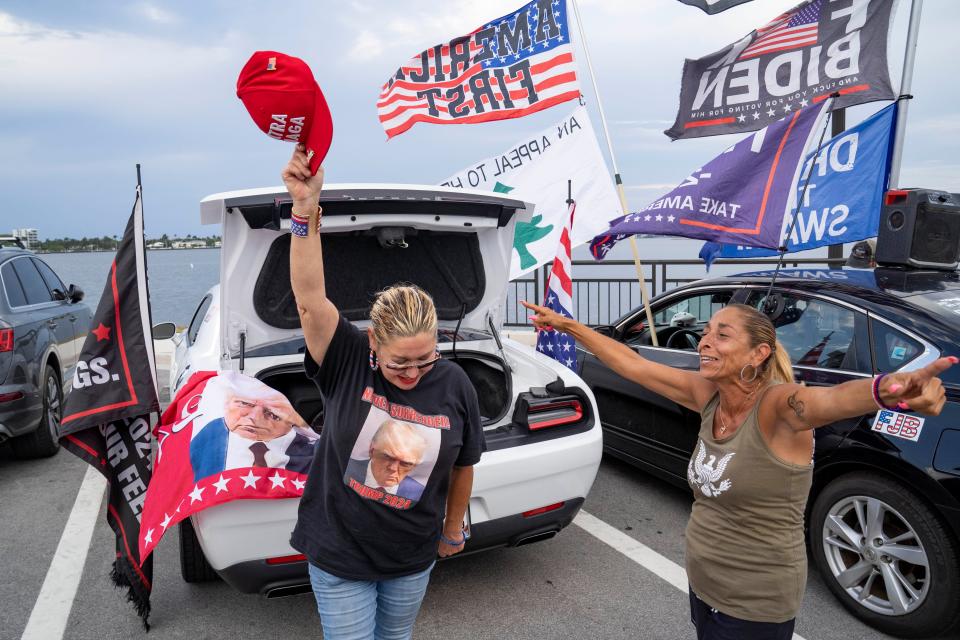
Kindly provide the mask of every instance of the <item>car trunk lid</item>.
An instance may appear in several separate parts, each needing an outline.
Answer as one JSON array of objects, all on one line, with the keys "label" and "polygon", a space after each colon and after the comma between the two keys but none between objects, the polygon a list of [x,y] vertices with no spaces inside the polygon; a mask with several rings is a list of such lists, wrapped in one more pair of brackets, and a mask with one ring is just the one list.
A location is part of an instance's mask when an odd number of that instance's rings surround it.
[{"label": "car trunk lid", "polygon": [[[516,217],[529,218],[534,205],[493,194],[445,188],[404,185],[330,185],[323,190],[323,248],[327,294],[348,320],[365,323],[375,292],[402,281],[419,285],[434,297],[441,326],[452,327],[462,320],[463,328],[487,329],[488,318],[495,318],[506,294]],[[221,283],[221,360],[236,358],[244,351],[301,337],[302,332],[289,282],[289,220],[291,204],[285,189],[280,187],[218,194],[207,197],[201,202],[201,222],[222,224]]]}]

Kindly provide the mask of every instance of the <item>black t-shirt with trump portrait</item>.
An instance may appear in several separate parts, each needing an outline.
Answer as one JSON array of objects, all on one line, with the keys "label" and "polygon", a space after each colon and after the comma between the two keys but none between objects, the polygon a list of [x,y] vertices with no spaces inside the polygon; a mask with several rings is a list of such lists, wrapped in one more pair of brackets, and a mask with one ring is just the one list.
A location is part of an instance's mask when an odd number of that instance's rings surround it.
[{"label": "black t-shirt with trump portrait", "polygon": [[318,365],[307,352],[304,363],[307,376],[315,381],[324,397],[324,425],[301,501],[291,544],[319,568],[345,579],[362,580],[388,579],[423,571],[435,560],[452,468],[476,465],[485,447],[476,392],[463,369],[443,358],[410,390],[398,389],[369,367],[369,344],[366,334],[341,317],[322,363]]}]

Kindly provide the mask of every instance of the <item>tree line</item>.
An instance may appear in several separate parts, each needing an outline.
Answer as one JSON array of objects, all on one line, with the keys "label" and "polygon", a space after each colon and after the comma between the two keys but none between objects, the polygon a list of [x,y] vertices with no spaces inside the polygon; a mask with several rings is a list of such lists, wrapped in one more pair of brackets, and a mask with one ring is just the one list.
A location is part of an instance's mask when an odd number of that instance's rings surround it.
[{"label": "tree line", "polygon": [[[100,237],[64,238],[56,238],[39,241],[32,247],[35,251],[48,252],[108,251],[115,251],[121,239],[120,236],[105,236]],[[181,237],[177,236],[171,237],[165,234],[157,238],[146,238],[146,244],[148,248],[172,248],[175,243],[185,241],[202,241],[206,247],[213,247],[222,239],[218,236],[196,236],[191,234]]]}]

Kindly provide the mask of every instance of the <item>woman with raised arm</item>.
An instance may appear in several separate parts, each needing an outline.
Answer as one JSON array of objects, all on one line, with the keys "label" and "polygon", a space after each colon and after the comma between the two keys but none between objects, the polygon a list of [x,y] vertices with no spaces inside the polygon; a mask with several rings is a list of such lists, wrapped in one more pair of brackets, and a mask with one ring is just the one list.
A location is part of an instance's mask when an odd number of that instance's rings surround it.
[{"label": "woman with raised arm", "polygon": [[[459,553],[465,544],[464,517],[472,487],[473,467],[485,447],[476,392],[465,373],[456,365],[441,358],[437,345],[437,316],[431,296],[414,286],[394,286],[376,294],[366,333],[346,320],[326,296],[320,230],[322,213],[319,204],[324,169],[311,176],[306,155],[299,147],[281,175],[293,200],[290,255],[291,282],[306,342],[305,371],[324,395],[324,424],[300,505],[291,545],[306,555],[325,640],[409,639],[436,558]],[[331,277],[349,278],[351,274],[331,274]]]},{"label": "woman with raised arm", "polygon": [[688,479],[695,499],[686,531],[686,566],[690,589],[691,618],[699,640],[738,638],[790,640],[805,588],[807,564],[803,531],[805,505],[812,481],[813,429],[836,421],[875,412],[878,408],[910,410],[937,416],[946,401],[939,374],[956,362],[956,358],[942,358],[917,371],[880,375],[871,380],[852,381],[832,387],[807,387],[794,383],[790,359],[778,341],[770,318],[748,306],[733,303],[715,313],[705,327],[699,344],[700,372],[677,369],[644,359],[627,346],[546,308],[524,302],[538,331],[555,329],[569,334],[619,375],[701,414],[699,439],[688,466]]}]

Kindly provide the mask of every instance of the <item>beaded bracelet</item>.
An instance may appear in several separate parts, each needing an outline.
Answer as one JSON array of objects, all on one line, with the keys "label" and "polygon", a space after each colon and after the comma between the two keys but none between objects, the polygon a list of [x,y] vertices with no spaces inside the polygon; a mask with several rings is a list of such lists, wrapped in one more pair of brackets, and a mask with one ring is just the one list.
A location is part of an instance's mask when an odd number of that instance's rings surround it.
[{"label": "beaded bracelet", "polygon": [[444,536],[442,531],[440,535],[440,540],[444,543],[451,546],[459,546],[465,543],[466,538],[465,531],[461,528],[461,540],[457,541],[450,539]]},{"label": "beaded bracelet", "polygon": [[[301,237],[307,237],[309,234],[309,218],[292,212],[291,215],[291,233],[296,236]],[[322,214],[322,209],[318,205],[317,214],[317,223],[316,227],[319,233],[320,221]]]},{"label": "beaded bracelet", "polygon": [[883,403],[879,391],[880,384],[883,378],[886,377],[887,373],[882,373],[874,378],[872,386],[872,393],[874,401],[879,408],[887,410],[894,411],[900,408],[898,405],[889,406]]}]

